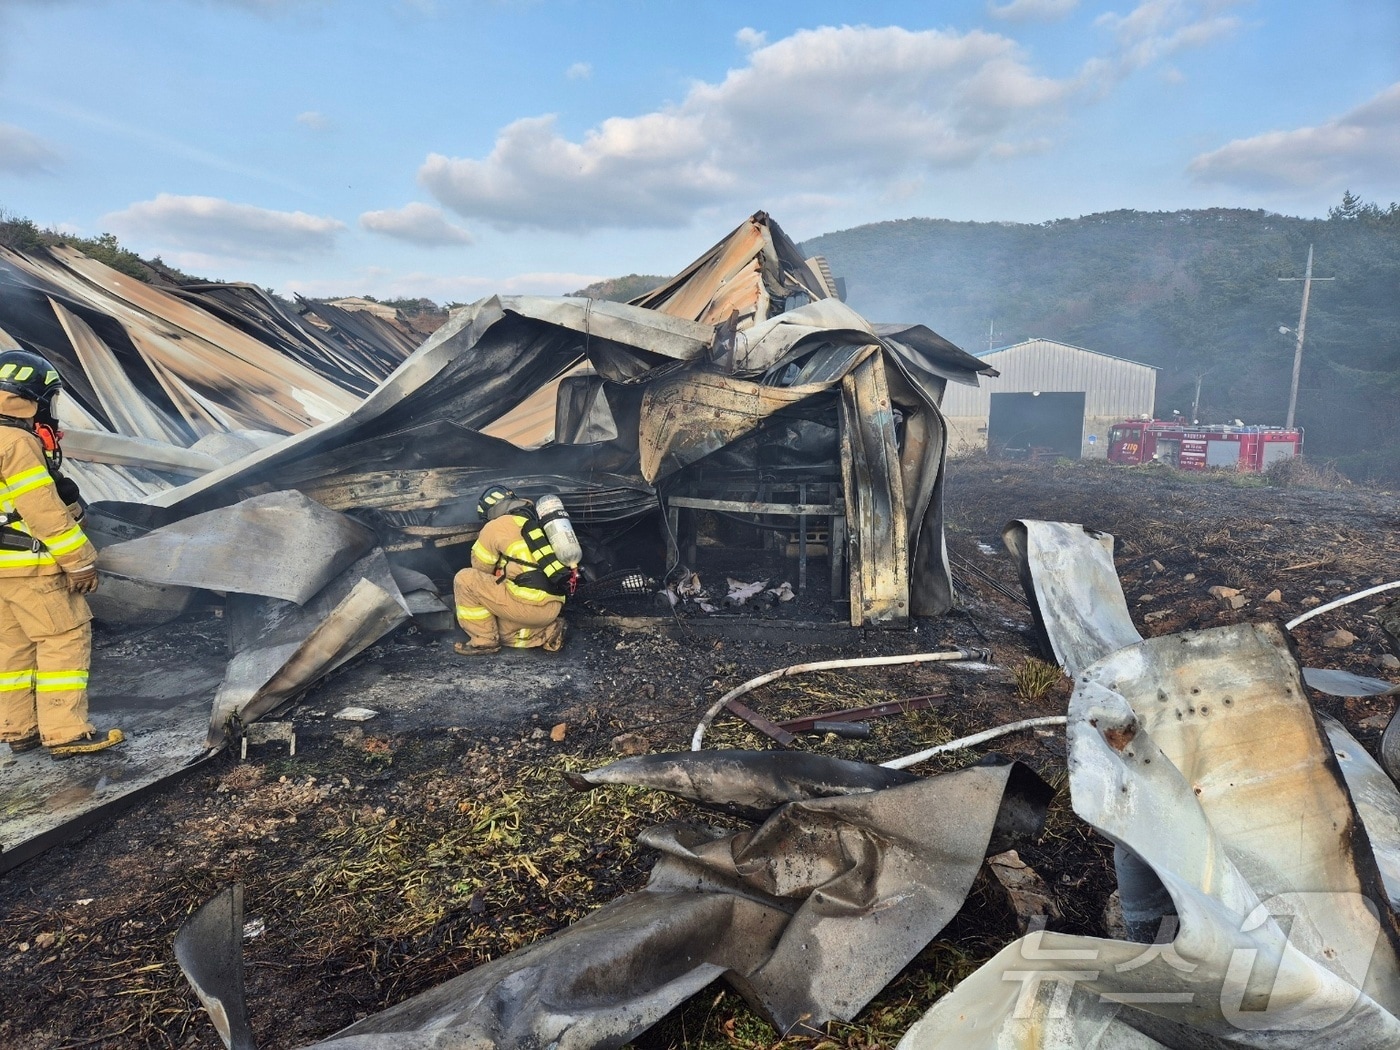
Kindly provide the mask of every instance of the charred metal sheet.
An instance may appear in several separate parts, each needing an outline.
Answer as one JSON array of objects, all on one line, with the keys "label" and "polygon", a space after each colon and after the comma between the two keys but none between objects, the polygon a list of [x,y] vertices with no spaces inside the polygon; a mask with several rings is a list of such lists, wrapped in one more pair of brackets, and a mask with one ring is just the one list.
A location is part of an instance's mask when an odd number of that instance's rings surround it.
[{"label": "charred metal sheet", "polygon": [[943,498],[947,452],[947,426],[939,408],[943,381],[931,383],[915,365],[916,355],[910,355],[900,344],[888,342],[886,377],[893,404],[901,417],[902,441],[896,442],[907,524],[911,614],[918,616],[942,615],[954,605],[951,573],[944,535]]},{"label": "charred metal sheet", "polygon": [[1036,834],[1050,790],[1022,765],[978,766],[881,790],[791,803],[777,810],[758,829],[732,834],[689,826],[669,826],[646,833],[642,841],[663,853],[645,890],[610,904],[561,933],[462,975],[314,1044],[317,1050],[381,1050],[539,1047],[578,1048],[623,1045],[719,975],[735,985],[784,1032],[853,1016],[930,941],[960,907],[985,855],[1013,834]]},{"label": "charred metal sheet", "polygon": [[494,297],[460,310],[347,418],[301,433],[254,457],[157,498],[156,503],[189,511],[230,503],[240,489],[259,484],[286,484],[285,479],[333,476],[341,470],[333,458],[327,463],[318,458],[342,448],[402,431],[406,423],[450,422],[463,429],[479,429],[518,405],[541,384],[564,374],[587,355],[592,358],[609,345],[622,349],[645,346],[655,361],[697,359],[706,354],[713,336],[712,329],[625,305],[577,299],[550,300],[533,297]]},{"label": "charred metal sheet", "polygon": [[713,373],[689,372],[650,385],[644,398],[640,429],[641,473],[647,481],[654,482],[750,433],[758,422],[830,389],[830,385],[776,388]]},{"label": "charred metal sheet", "polygon": [[1141,636],[1134,628],[1113,561],[1113,536],[1076,524],[1025,519],[1011,522],[1003,530],[1003,540],[1017,562],[1022,584],[1030,603],[1036,626],[1048,653],[1073,678],[1089,665],[1117,649],[1141,641]]},{"label": "charred metal sheet", "polygon": [[226,740],[230,722],[249,723],[280,706],[407,620],[410,613],[383,552],[376,549],[344,570],[304,604],[244,594],[231,596],[227,613],[233,657],[215,697],[208,728],[207,745],[219,746]]},{"label": "charred metal sheet", "polygon": [[882,341],[901,350],[901,357],[943,380],[976,386],[978,374],[994,378],[1000,374],[996,369],[953,344],[924,325],[894,324],[876,324],[871,327]]},{"label": "charred metal sheet", "polygon": [[623,1046],[732,967],[753,968],[765,956],[782,929],[787,913],[772,905],[734,895],[645,892],[612,903],[550,938],[477,968],[360,1022],[313,1046],[315,1050],[463,1050],[549,1047],[564,1050]]},{"label": "charred metal sheet", "polygon": [[[118,653],[100,646],[94,649],[89,704],[90,717],[97,725],[120,726],[128,737],[120,747],[75,761],[54,762],[42,748],[12,756],[4,747],[0,760],[0,873],[76,835],[108,814],[135,801],[142,793],[181,774],[207,753],[204,744],[210,702],[224,669],[223,656],[169,666],[167,655],[142,651]],[[122,682],[127,692],[113,692],[113,682]]]},{"label": "charred metal sheet", "polygon": [[[775,381],[781,381],[785,370],[800,360],[832,353],[838,348],[864,356],[878,349],[879,339],[874,329],[862,316],[837,299],[822,299],[775,316],[736,333],[731,353],[719,362],[737,375],[763,375]],[[829,383],[858,363],[848,362],[838,373],[826,377]]]},{"label": "charred metal sheet", "polygon": [[341,388],[362,395],[367,394],[424,340],[427,334],[412,331],[409,325],[385,324],[375,318],[367,323],[359,313],[298,299],[298,310],[288,310],[256,285],[198,282],[168,290],[178,297],[236,327],[285,356],[297,360]]},{"label": "charred metal sheet", "polygon": [[893,411],[882,358],[871,356],[841,380],[842,466],[850,550],[850,616],[853,627],[866,623],[902,624],[910,614],[908,531],[903,480],[897,457]]},{"label": "charred metal sheet", "polygon": [[65,456],[90,464],[108,464],[120,466],[132,466],[189,477],[197,477],[221,466],[223,462],[208,454],[167,442],[123,435],[65,428],[63,443]]},{"label": "charred metal sheet", "polygon": [[241,947],[243,928],[243,890],[240,884],[226,888],[199,908],[179,929],[174,939],[174,951],[177,962],[210,1016],[227,1050],[257,1050],[242,993],[244,981]]},{"label": "charred metal sheet", "polygon": [[1326,715],[1319,715],[1319,719],[1333,749],[1350,794],[1363,824],[1392,909],[1400,912],[1400,792],[1385,771],[1338,721]]},{"label": "charred metal sheet", "polygon": [[796,801],[878,790],[915,782],[918,776],[869,764],[802,752],[776,751],[706,750],[632,756],[585,773],[570,774],[565,778],[578,791],[610,785],[628,785],[663,791],[690,801],[761,820],[779,806]]},{"label": "charred metal sheet", "polygon": [[1400,1044],[1400,975],[1396,954],[1396,921],[1378,870],[1333,751],[1307,703],[1299,670],[1282,632],[1272,625],[1239,625],[1157,638],[1120,649],[1082,672],[1071,700],[1069,735],[1071,800],[1079,815],[1153,873],[1170,896],[1169,939],[1157,945],[1039,932],[1010,945],[942,1000],[900,1042],[904,1050],[1021,1048],[1246,1046],[1264,1048],[1338,1047],[1349,1050]]},{"label": "charred metal sheet", "polygon": [[1378,696],[1400,694],[1400,684],[1360,675],[1337,669],[1303,668],[1303,676],[1306,683],[1312,689],[1335,696],[1348,697]]},{"label": "charred metal sheet", "polygon": [[[293,432],[340,415],[354,404],[356,398],[294,361],[281,357],[250,336],[164,291],[121,274],[71,249],[54,247],[45,258],[10,253],[5,259],[72,303],[110,318],[126,343],[139,354],[155,383],[144,391],[148,397],[163,395],[188,426],[191,437],[218,428],[213,421],[223,416],[236,420],[232,426]],[[69,386],[85,399],[84,383]],[[69,350],[60,354],[60,361],[73,360]]]},{"label": "charred metal sheet", "polygon": [[249,498],[233,508],[194,516],[99,552],[99,568],[106,573],[141,581],[279,598],[302,604],[374,544],[374,534],[362,525],[319,504],[292,490]]},{"label": "charred metal sheet", "polygon": [[109,348],[83,320],[51,297],[49,303],[78,355],[84,370],[91,381],[103,411],[112,422],[117,432],[156,442],[183,444],[184,427],[146,399],[127,375],[122,365]]},{"label": "charred metal sheet", "polygon": [[[856,622],[897,622],[945,611],[953,600],[942,540],[941,493],[946,434],[936,404],[949,377],[973,382],[986,366],[920,326],[874,327],[832,296],[830,277],[760,212],[665,287],[631,305],[575,298],[495,297],[461,309],[348,413],[357,393],[413,341],[397,314],[376,303],[302,304],[296,316],[251,286],[203,285],[174,292],[142,285],[66,249],[38,256],[0,255],[0,275],[21,290],[12,297],[24,328],[23,346],[51,355],[69,379],[82,430],[115,437],[87,439],[81,478],[109,503],[138,501],[173,512],[153,526],[234,503],[246,495],[293,487],[326,505],[372,518],[382,544],[392,548],[469,541],[468,509],[483,481],[564,478],[566,506],[580,523],[617,521],[654,511],[652,481],[705,459],[707,468],[726,469],[720,455],[762,435],[787,465],[835,477],[842,442],[860,458],[861,482],[887,489],[862,495],[869,529],[889,515],[896,547],[857,537],[865,579]],[[215,469],[189,442],[245,429],[294,435],[236,462]],[[487,430],[535,446],[551,428],[556,440],[528,452],[482,433]],[[851,387],[847,417],[838,425],[838,382]],[[169,443],[170,450],[130,445],[122,436]],[[595,373],[582,383],[560,381],[581,365]],[[209,473],[173,490],[171,479],[202,470]]]},{"label": "charred metal sheet", "polygon": [[829,296],[825,281],[782,230],[763,212],[758,212],[665,285],[633,300],[632,304],[715,326],[731,320],[745,328],[782,311],[793,296],[815,301]]},{"label": "charred metal sheet", "polygon": [[1400,784],[1400,705],[1397,706],[1383,734],[1380,749],[1380,758],[1383,766],[1392,778]]},{"label": "charred metal sheet", "polygon": [[[285,316],[263,291],[245,288],[218,302],[191,288],[161,288],[134,281],[68,248],[27,254],[0,249],[0,319],[13,327],[16,344],[53,360],[63,375],[66,391],[58,416],[67,429],[165,443],[166,449],[123,447],[115,441],[98,448],[73,434],[66,446],[68,471],[90,500],[139,502],[211,467],[182,451],[200,436],[216,436],[230,430],[290,433],[343,414],[373,382],[357,374],[352,378],[315,349],[323,344],[315,329]],[[390,369],[381,365],[372,371],[376,380]],[[405,354],[388,351],[396,364]],[[276,314],[281,325],[263,323]],[[204,286],[229,291],[233,286]]]}]

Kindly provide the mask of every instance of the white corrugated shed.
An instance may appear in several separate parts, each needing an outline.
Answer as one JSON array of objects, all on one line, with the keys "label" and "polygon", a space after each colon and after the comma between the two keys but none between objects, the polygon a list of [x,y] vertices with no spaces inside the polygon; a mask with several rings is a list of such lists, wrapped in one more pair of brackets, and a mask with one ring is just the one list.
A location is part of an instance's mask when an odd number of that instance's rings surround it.
[{"label": "white corrugated shed", "polygon": [[982,377],[978,387],[949,383],[941,407],[949,428],[951,449],[958,450],[986,448],[992,394],[1002,393],[1084,393],[1084,456],[1104,456],[1108,427],[1115,421],[1154,413],[1156,367],[1048,339],[1035,338],[974,355],[1000,372],[998,377]]},{"label": "white corrugated shed", "polygon": [[944,395],[943,412],[949,416],[988,416],[991,393],[1062,392],[1084,392],[1086,417],[1129,417],[1154,411],[1156,371],[1155,367],[1047,339],[1036,338],[975,356],[999,370],[999,377],[982,379],[977,387],[950,384]]}]

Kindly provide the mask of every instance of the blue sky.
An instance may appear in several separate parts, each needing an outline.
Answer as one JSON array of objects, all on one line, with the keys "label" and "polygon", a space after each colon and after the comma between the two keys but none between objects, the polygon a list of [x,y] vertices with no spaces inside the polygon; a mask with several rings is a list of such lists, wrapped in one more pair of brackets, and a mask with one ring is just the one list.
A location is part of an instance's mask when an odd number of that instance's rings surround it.
[{"label": "blue sky", "polygon": [[795,240],[877,220],[913,217],[1035,222],[1120,208],[1244,207],[1320,216],[1348,190],[1384,205],[1400,198],[1400,5],[1393,0],[1122,0],[989,0],[946,3],[506,0],[0,0],[0,210],[81,235],[112,231],[128,246],[203,277],[254,282],[286,293],[407,295],[466,302],[494,292],[564,293],[603,275],[673,273],[755,210],[767,210]]}]

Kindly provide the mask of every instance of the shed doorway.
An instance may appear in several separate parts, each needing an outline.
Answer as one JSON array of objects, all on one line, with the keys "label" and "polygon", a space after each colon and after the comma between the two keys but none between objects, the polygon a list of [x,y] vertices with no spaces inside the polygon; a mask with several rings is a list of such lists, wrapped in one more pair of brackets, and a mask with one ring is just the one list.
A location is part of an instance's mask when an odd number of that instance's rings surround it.
[{"label": "shed doorway", "polygon": [[991,393],[988,426],[988,447],[992,452],[1014,458],[1042,458],[1049,456],[1081,459],[1085,410],[1085,392],[1041,392],[1037,393]]}]

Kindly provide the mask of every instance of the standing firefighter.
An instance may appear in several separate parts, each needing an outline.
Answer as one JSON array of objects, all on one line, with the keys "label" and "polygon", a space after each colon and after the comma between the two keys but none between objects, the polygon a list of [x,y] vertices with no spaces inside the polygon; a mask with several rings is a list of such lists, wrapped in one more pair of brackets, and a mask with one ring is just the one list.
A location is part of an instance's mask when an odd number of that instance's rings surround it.
[{"label": "standing firefighter", "polygon": [[552,653],[562,648],[565,626],[560,616],[567,595],[571,593],[576,579],[577,557],[572,568],[561,559],[548,533],[559,535],[560,522],[568,524],[562,509],[548,521],[538,517],[534,503],[501,486],[492,486],[483,493],[476,510],[484,524],[471,552],[471,566],[455,574],[454,587],[457,619],[470,641],[456,643],[455,650],[464,656],[498,652],[502,645],[518,648],[540,647]]},{"label": "standing firefighter", "polygon": [[43,357],[19,350],[0,353],[0,738],[18,753],[44,745],[55,759],[100,750],[123,741],[121,730],[95,730],[88,720],[87,687],[91,645],[90,611],[83,595],[97,589],[96,552],[76,520],[83,515],[76,485],[57,471],[58,450],[51,401],[62,385],[57,372]]}]

